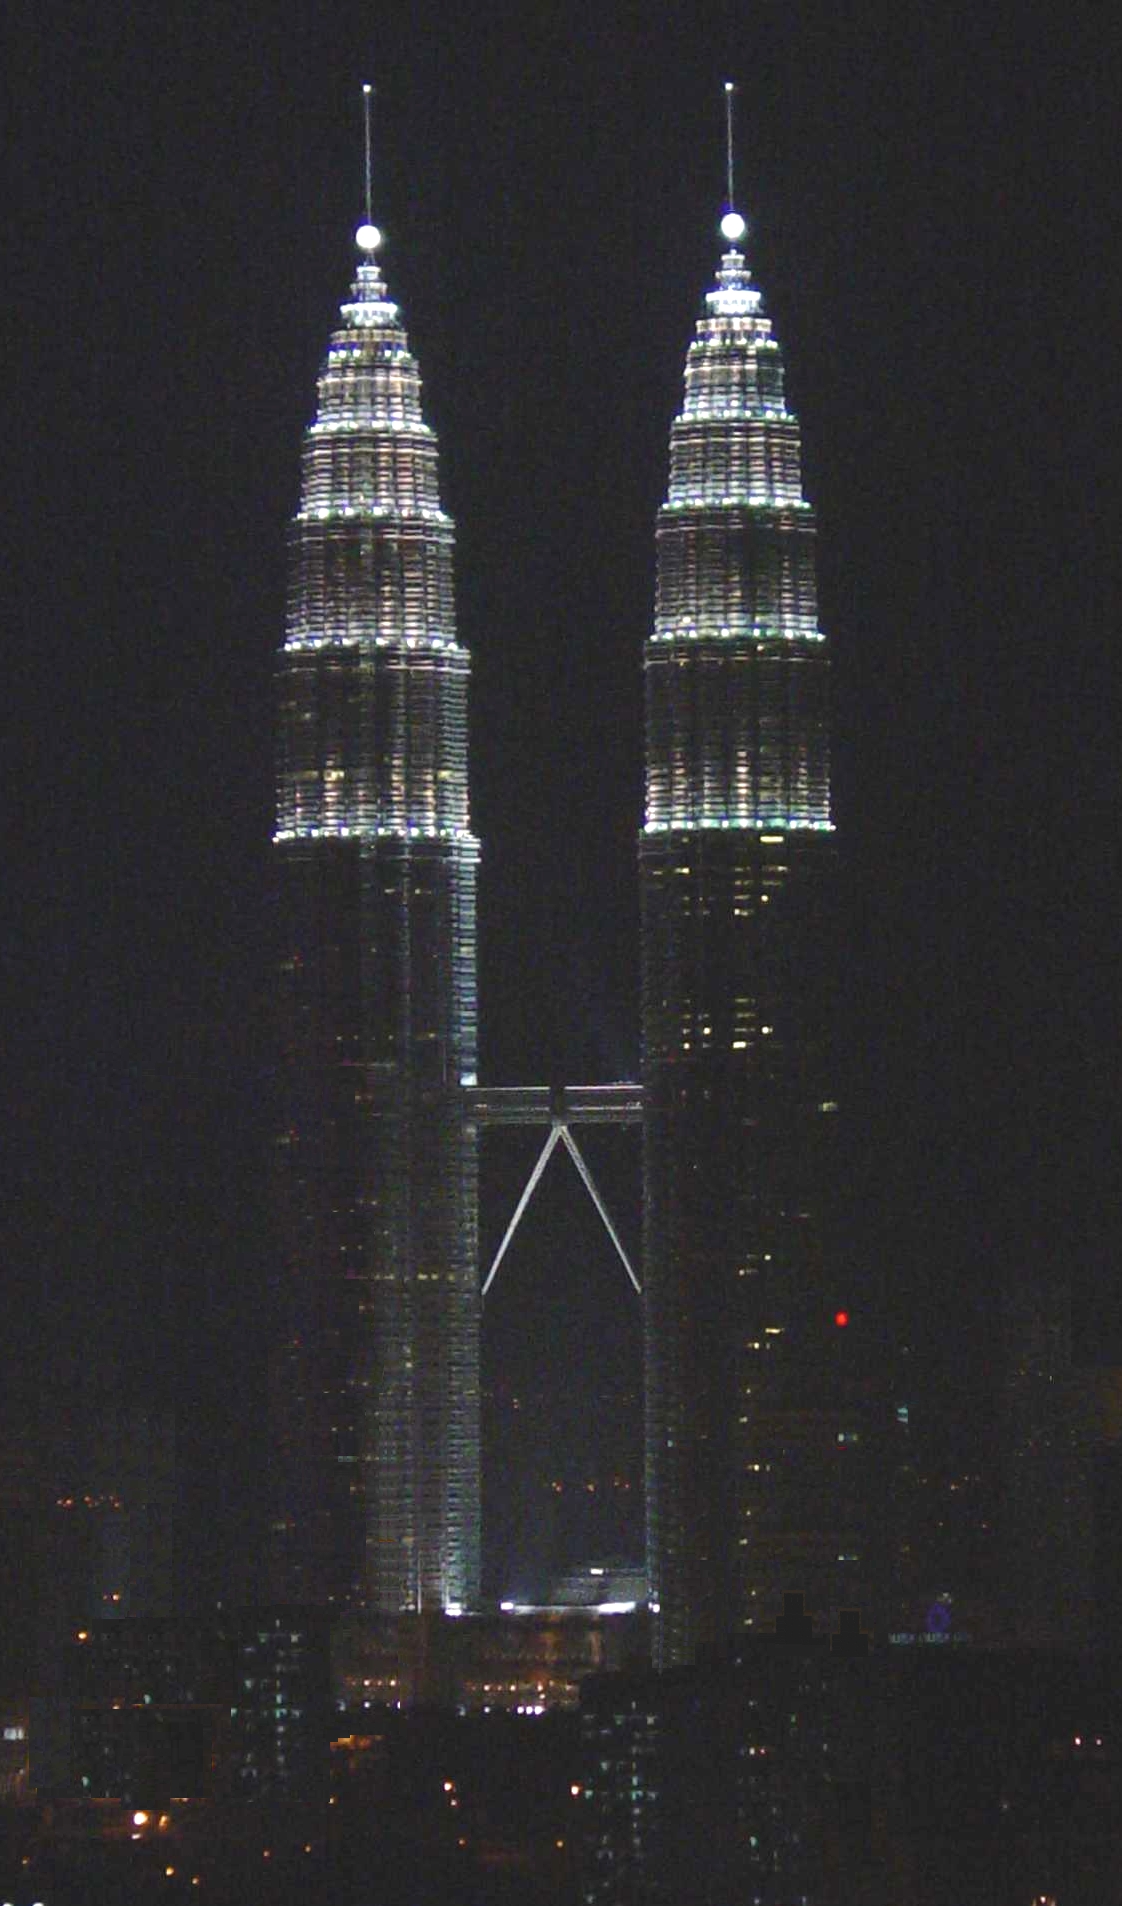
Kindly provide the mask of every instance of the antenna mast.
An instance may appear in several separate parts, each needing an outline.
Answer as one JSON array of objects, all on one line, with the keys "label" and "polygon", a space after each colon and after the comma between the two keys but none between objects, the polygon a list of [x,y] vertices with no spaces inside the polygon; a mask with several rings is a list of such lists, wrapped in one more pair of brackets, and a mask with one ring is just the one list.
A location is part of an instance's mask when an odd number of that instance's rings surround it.
[{"label": "antenna mast", "polygon": [[368,226],[372,223],[372,158],[371,135],[371,104],[373,89],[371,83],[363,83],[364,151],[365,221]]},{"label": "antenna mast", "polygon": [[727,196],[726,209],[720,221],[720,229],[723,236],[734,247],[744,237],[747,227],[744,219],[735,208],[734,183],[733,102],[736,89],[734,82],[730,80],[724,83],[726,134],[726,178]]}]

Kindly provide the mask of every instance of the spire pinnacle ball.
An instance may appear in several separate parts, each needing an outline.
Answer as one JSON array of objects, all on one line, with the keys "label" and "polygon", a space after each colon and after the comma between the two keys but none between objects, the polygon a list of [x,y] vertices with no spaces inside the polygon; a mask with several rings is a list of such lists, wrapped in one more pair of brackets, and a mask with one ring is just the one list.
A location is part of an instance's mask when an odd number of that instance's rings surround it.
[{"label": "spire pinnacle ball", "polygon": [[747,229],[745,218],[734,210],[730,210],[725,213],[720,222],[720,230],[724,238],[732,243],[742,239]]},{"label": "spire pinnacle ball", "polygon": [[378,227],[369,223],[365,223],[359,226],[355,234],[355,243],[359,250],[368,253],[372,253],[377,250],[382,241],[382,235]]}]

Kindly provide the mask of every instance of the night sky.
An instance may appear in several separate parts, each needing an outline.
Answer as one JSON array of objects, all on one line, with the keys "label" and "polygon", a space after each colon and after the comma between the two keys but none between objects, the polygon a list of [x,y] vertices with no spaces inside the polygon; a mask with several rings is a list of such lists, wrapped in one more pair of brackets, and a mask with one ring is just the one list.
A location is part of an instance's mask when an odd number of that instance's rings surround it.
[{"label": "night sky", "polygon": [[[442,495],[456,520],[459,632],[473,654],[473,821],[481,839],[481,1078],[492,1083],[635,1077],[638,1060],[636,831],[641,818],[641,647],[653,610],[654,535],[686,343],[720,250],[723,78],[739,81],[739,201],[753,223],[748,253],[782,343],[819,525],[821,616],[836,658],[836,812],[846,875],[837,960],[845,978],[849,1250],[881,1266],[930,1387],[933,1413],[969,1437],[995,1290],[1005,1278],[1070,1279],[1087,1354],[1122,1358],[1113,1157],[1117,716],[1111,708],[1119,486],[1104,415],[1114,114],[1089,9],[801,5],[559,6],[66,6],[17,7],[11,57],[15,232],[7,253],[10,382],[3,921],[5,1168],[1,1328],[6,1396],[51,1395],[79,1369],[178,1405],[196,1528],[211,1530],[208,1585],[250,1587],[268,1322],[272,663],[284,625],[285,543],[318,364],[351,274],[361,197],[361,81],[375,80],[375,213],[440,442]],[[557,1178],[498,1281],[485,1328],[489,1384],[524,1401],[525,1434],[493,1440],[487,1477],[491,1579],[504,1588],[640,1522],[534,1521],[532,1474],[553,1459],[571,1495],[608,1436],[637,1437],[638,1309],[556,1158]],[[491,1140],[484,1169],[484,1239],[493,1249],[533,1151],[529,1139]],[[638,1246],[637,1139],[588,1144],[629,1243]]]}]

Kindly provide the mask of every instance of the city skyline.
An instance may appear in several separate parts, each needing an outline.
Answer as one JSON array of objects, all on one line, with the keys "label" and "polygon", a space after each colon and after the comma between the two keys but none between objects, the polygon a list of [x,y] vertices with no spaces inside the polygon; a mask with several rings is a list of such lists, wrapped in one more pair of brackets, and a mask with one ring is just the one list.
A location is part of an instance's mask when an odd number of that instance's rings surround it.
[{"label": "city skyline", "polygon": [[[834,15],[779,24],[718,10],[649,42],[622,9],[583,35],[423,33],[403,13],[384,22],[375,140],[394,288],[409,316],[459,536],[462,634],[473,654],[484,993],[483,1072],[494,1079],[629,1075],[637,1059],[635,848],[641,764],[638,657],[653,598],[652,523],[721,173],[719,80],[743,81],[742,193],[786,355],[823,534],[823,616],[840,653],[837,798],[854,877],[841,930],[853,1012],[854,1120],[868,1138],[849,1175],[860,1243],[917,1290],[910,1311],[934,1382],[970,1359],[987,1290],[1026,1262],[1045,1278],[1075,1270],[1084,1342],[1120,1340],[1106,1171],[1108,762],[1103,591],[1112,490],[1093,423],[1099,288],[1081,273],[1099,232],[1103,97],[1080,37],[1018,36],[1015,52],[983,22],[838,35]],[[252,1499],[264,1261],[258,1163],[266,1100],[264,864],[271,794],[270,674],[297,444],[359,197],[354,87],[370,60],[357,12],[326,35],[282,9],[266,27],[132,24],[115,39],[74,11],[65,48],[28,14],[21,31],[19,274],[28,321],[16,344],[24,416],[10,438],[29,458],[11,606],[24,657],[13,695],[9,1111],[17,1141],[5,1236],[14,1359],[31,1372],[65,1355],[120,1362],[129,1387],[176,1391],[201,1446],[221,1446],[231,1544]],[[495,1292],[485,1353],[508,1381],[558,1383],[549,1348],[624,1349],[635,1311],[615,1265],[572,1275],[564,1246],[529,1232]],[[80,349],[56,350],[61,243],[84,296],[71,321]],[[500,1231],[525,1168],[512,1159],[509,1182],[485,1187],[484,1233]],[[626,1159],[608,1197],[627,1227]],[[1068,630],[1070,666],[1055,668],[1057,627]]]}]

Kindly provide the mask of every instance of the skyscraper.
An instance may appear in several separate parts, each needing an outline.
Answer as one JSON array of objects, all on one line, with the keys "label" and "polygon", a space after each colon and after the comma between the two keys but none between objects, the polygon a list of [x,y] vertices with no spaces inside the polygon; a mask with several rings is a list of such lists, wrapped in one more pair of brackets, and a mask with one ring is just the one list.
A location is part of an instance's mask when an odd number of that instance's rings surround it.
[{"label": "skyscraper", "polygon": [[275,847],[283,933],[280,1164],[283,1254],[273,1382],[273,1591],[282,1597],[383,1611],[462,1608],[478,1600],[480,1524],[476,1137],[460,1108],[476,1072],[476,842],[470,830],[467,778],[468,656],[456,639],[452,574],[453,528],[439,501],[435,437],[421,415],[419,371],[375,257],[381,235],[368,223],[358,229],[358,270],[319,376],[317,413],[304,438],[301,502],[291,530],[287,629],[278,675],[279,777]]},{"label": "skyscraper", "polygon": [[656,614],[645,654],[646,812],[641,844],[647,1521],[657,1665],[684,1663],[781,1613],[784,1591],[802,1590],[811,1610],[865,1603],[867,1433],[853,1363],[868,1318],[849,1315],[847,1291],[837,1284],[829,1236],[838,1108],[831,1028],[836,955],[829,897],[834,859],[829,770],[828,663],[817,615],[813,512],[802,495],[799,423],[785,403],[782,359],[740,246],[745,223],[730,209],[721,225],[728,244],[687,355],[684,404],[671,429],[669,493],[658,517]]}]

